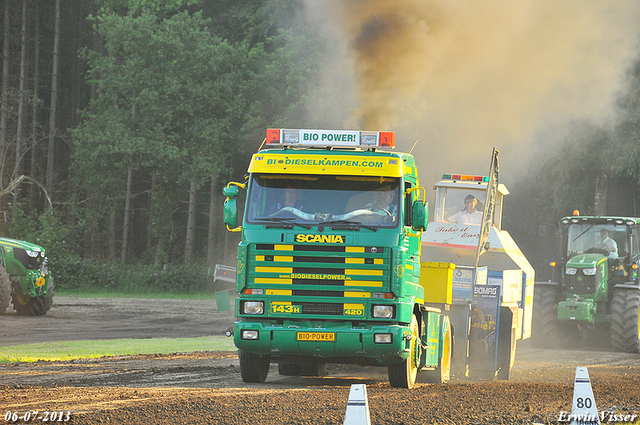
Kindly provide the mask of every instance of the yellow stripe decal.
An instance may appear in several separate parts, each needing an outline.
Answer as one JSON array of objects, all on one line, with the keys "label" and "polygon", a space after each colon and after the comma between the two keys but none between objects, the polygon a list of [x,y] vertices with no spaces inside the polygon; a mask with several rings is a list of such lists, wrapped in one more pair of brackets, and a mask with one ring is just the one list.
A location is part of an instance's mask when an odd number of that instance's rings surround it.
[{"label": "yellow stripe decal", "polygon": [[378,258],[374,259],[374,264],[379,265],[384,264],[384,260],[383,259],[379,259]]},{"label": "yellow stripe decal", "polygon": [[368,292],[351,292],[345,291],[344,294],[345,297],[360,298],[370,298],[371,296],[372,295]]},{"label": "yellow stripe decal", "polygon": [[345,252],[350,253],[364,253],[364,247],[353,247],[347,246]]},{"label": "yellow stripe decal", "polygon": [[357,304],[345,303],[344,305],[344,309],[364,309],[364,304]]},{"label": "yellow stripe decal", "polygon": [[292,291],[290,290],[280,290],[268,289],[264,292],[266,292],[266,295],[292,295]]},{"label": "yellow stripe decal", "polygon": [[263,255],[257,255],[256,257],[256,261],[265,261],[265,256]]},{"label": "yellow stripe decal", "polygon": [[292,284],[292,279],[267,278],[255,278],[255,283],[258,284]]},{"label": "yellow stripe decal", "polygon": [[364,258],[345,258],[345,263],[348,264],[364,264]]},{"label": "yellow stripe decal", "polygon": [[271,305],[291,305],[291,302],[274,301],[273,302],[272,300]]},{"label": "yellow stripe decal", "polygon": [[350,281],[345,281],[344,284],[346,286],[360,286],[377,287],[381,287],[383,286],[383,282],[379,281],[368,281],[352,280]]},{"label": "yellow stripe decal", "polygon": [[256,272],[275,273],[292,273],[293,269],[292,268],[278,267],[264,267],[256,266],[255,269]]},{"label": "yellow stripe decal", "polygon": [[413,265],[409,264],[408,262],[405,266],[405,268],[409,270],[413,270]]},{"label": "yellow stripe decal", "polygon": [[351,274],[352,275],[361,275],[378,276],[382,276],[384,271],[380,270],[358,269],[345,269],[345,274],[347,275]]},{"label": "yellow stripe decal", "polygon": [[274,256],[274,261],[285,262],[293,262],[293,256]]},{"label": "yellow stripe decal", "polygon": [[292,251],[293,251],[293,245],[274,245],[274,250]]}]

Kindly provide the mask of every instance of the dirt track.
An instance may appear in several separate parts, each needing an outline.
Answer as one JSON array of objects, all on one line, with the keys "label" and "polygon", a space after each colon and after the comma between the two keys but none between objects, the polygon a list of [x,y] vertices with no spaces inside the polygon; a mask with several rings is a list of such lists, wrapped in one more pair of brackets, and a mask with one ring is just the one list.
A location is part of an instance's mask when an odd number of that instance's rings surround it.
[{"label": "dirt track", "polygon": [[[342,424],[351,383],[366,383],[372,424],[556,424],[560,411],[570,411],[575,366],[588,366],[598,409],[640,415],[640,356],[602,351],[570,350],[539,350],[523,344],[519,347],[511,382],[453,382],[446,385],[421,385],[413,390],[391,389],[386,379],[386,371],[380,368],[330,367],[330,375],[322,378],[281,377],[273,365],[265,385],[245,384],[240,377],[236,353],[195,353],[166,356],[141,356],[65,362],[46,362],[0,365],[0,421],[6,412],[47,411],[69,411],[69,423],[84,424],[182,423],[207,424]],[[1,316],[3,345],[52,340],[202,336],[224,333],[233,319],[231,312],[218,312],[214,301],[58,298],[51,312],[43,318],[19,318],[11,313]]]}]

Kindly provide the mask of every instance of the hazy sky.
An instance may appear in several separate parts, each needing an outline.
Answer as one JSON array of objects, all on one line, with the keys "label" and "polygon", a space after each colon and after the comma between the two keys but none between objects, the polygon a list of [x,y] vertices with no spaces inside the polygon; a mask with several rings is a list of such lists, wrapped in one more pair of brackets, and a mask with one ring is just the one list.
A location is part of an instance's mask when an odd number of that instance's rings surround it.
[{"label": "hazy sky", "polygon": [[532,163],[535,154],[545,149],[551,153],[567,128],[578,120],[587,120],[604,125],[612,122],[614,97],[623,89],[626,73],[640,52],[640,2],[636,0],[426,0],[305,0],[309,19],[321,24],[332,47],[323,78],[324,104],[308,107],[311,114],[324,114],[327,122],[338,128],[353,128],[396,131],[397,150],[408,151],[416,140],[420,140],[414,152],[420,165],[422,184],[428,188],[444,172],[487,174],[492,147],[500,150],[502,181],[507,184]]}]

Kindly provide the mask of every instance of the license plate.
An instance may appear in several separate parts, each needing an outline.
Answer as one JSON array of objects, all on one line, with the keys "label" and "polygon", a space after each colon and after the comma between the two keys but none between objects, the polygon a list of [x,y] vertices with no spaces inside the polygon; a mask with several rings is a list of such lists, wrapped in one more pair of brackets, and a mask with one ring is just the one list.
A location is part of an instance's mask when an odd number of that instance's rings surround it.
[{"label": "license plate", "polygon": [[325,332],[297,332],[297,341],[335,341],[335,333]]}]

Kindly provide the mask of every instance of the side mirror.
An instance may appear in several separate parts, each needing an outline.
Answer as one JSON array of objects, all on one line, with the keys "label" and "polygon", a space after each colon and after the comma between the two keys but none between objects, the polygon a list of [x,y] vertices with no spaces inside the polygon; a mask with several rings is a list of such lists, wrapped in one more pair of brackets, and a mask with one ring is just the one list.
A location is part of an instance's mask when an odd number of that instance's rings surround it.
[{"label": "side mirror", "polygon": [[223,195],[226,197],[230,198],[234,198],[238,196],[239,194],[239,187],[235,185],[231,185],[224,188],[223,189]]},{"label": "side mirror", "polygon": [[237,226],[238,214],[236,198],[239,194],[240,187],[245,188],[246,184],[230,182],[223,190],[223,194],[226,198],[224,203],[223,220],[226,225],[228,230],[234,232],[240,231],[242,228]]},{"label": "side mirror", "polygon": [[[225,224],[228,226],[229,230],[237,227],[237,206],[236,199],[228,198],[224,203],[223,219]],[[237,187],[236,190],[237,193]]]},{"label": "side mirror", "polygon": [[426,230],[428,218],[428,205],[423,203],[419,200],[414,201],[412,208],[412,230],[419,232]]}]

